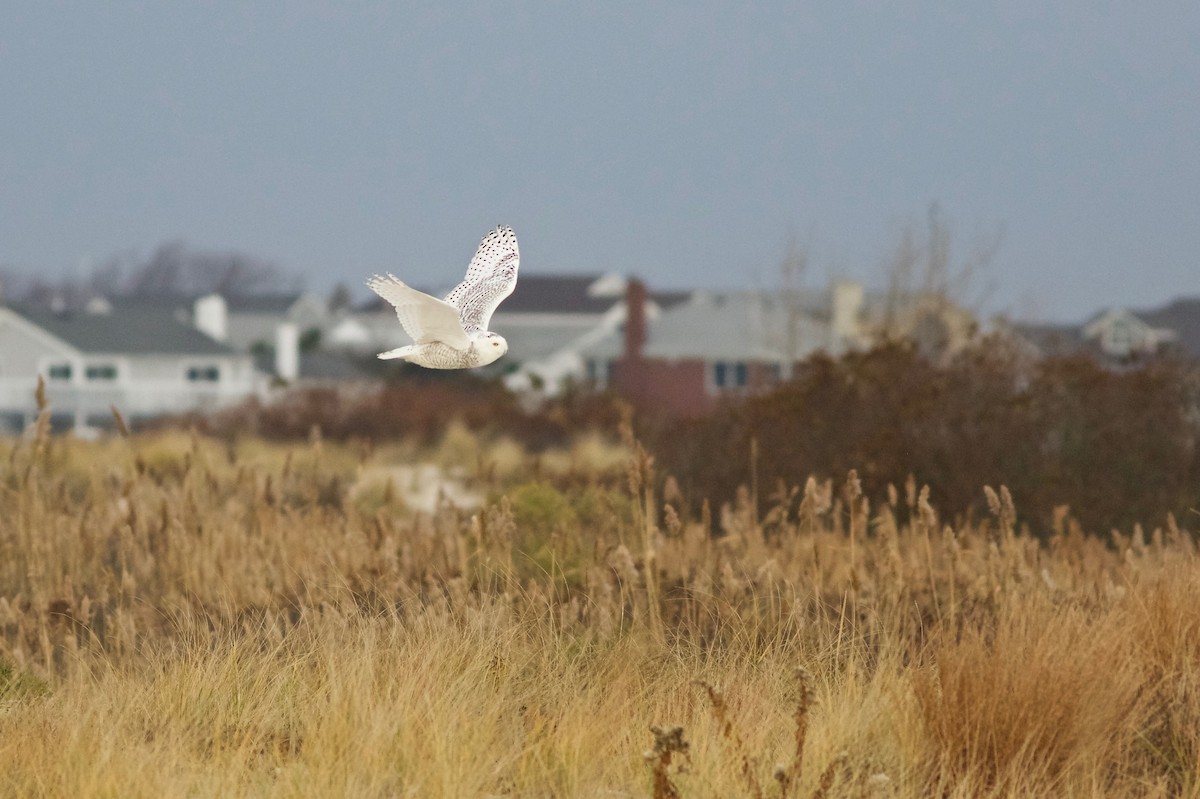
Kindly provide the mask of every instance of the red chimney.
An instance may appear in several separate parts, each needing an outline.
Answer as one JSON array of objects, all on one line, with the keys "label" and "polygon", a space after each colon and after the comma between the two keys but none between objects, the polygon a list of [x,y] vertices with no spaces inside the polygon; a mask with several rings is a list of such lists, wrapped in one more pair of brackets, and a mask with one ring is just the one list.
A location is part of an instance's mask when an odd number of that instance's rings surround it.
[{"label": "red chimney", "polygon": [[646,308],[647,292],[645,284],[639,279],[634,278],[629,280],[626,289],[626,318],[624,330],[624,359],[629,360],[640,359],[647,338],[646,321]]}]

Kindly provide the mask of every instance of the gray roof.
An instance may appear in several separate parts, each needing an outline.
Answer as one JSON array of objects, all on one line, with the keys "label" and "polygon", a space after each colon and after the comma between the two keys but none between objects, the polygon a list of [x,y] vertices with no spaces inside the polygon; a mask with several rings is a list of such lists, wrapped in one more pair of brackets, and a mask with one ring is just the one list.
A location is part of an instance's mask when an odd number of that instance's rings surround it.
[{"label": "gray roof", "polygon": [[[643,353],[646,357],[673,360],[699,358],[710,360],[742,360],[777,362],[793,357],[799,359],[829,345],[829,327],[822,320],[814,318],[801,303],[790,306],[777,295],[757,292],[737,292],[713,295],[698,293],[688,302],[675,305],[649,324]],[[615,358],[623,351],[623,341],[618,334],[584,350],[590,357]],[[789,316],[792,322],[793,340],[788,345]]]},{"label": "gray roof", "polygon": [[13,309],[33,323],[82,352],[123,354],[218,355],[235,354],[233,350],[177,319],[172,308],[146,306],[124,307],[109,314],[91,314],[79,312],[60,314],[42,311],[25,311]]},{"label": "gray roof", "polygon": [[675,290],[657,291],[651,290],[648,297],[657,304],[660,308],[665,309],[671,308],[686,302],[693,297],[694,292],[686,290]]},{"label": "gray roof", "polygon": [[[228,313],[238,313],[284,315],[305,295],[299,292],[278,294],[253,294],[224,296]],[[181,312],[188,314],[192,312],[196,300],[205,295],[201,294],[165,294],[144,296],[132,295],[118,295],[107,298],[114,309],[124,310],[129,309],[138,310],[151,308]]]},{"label": "gray roof", "polygon": [[[594,284],[606,276],[598,274],[577,275],[523,274],[519,280],[513,294],[505,300],[497,313],[554,313],[602,315],[619,303],[624,302],[624,292],[616,295],[594,295],[588,292]],[[688,291],[649,291],[649,298],[661,307],[669,307],[680,304],[690,298],[692,293]]]},{"label": "gray roof", "polygon": [[505,313],[548,313],[603,314],[624,298],[620,296],[591,296],[587,290],[601,276],[597,275],[521,275],[512,295],[505,300],[500,309]]},{"label": "gray roof", "polygon": [[534,324],[522,323],[519,316],[515,319],[497,314],[493,321],[491,328],[505,337],[509,345],[509,358],[519,362],[535,361],[549,356],[574,342],[597,328],[598,323],[585,318],[581,320],[568,319],[556,324]]},{"label": "gray roof", "polygon": [[1135,312],[1136,316],[1154,327],[1169,329],[1177,333],[1177,339],[1170,345],[1172,349],[1194,358],[1200,358],[1200,298],[1181,298],[1157,309]]},{"label": "gray roof", "polygon": [[1083,333],[1084,325],[1040,324],[1015,323],[1011,325],[1012,330],[1034,346],[1043,356],[1063,356],[1084,353],[1099,353],[1098,346],[1084,338]]},{"label": "gray roof", "polygon": [[295,305],[303,295],[298,292],[282,294],[257,294],[237,295],[226,297],[227,308],[230,313],[250,313],[283,315]]}]

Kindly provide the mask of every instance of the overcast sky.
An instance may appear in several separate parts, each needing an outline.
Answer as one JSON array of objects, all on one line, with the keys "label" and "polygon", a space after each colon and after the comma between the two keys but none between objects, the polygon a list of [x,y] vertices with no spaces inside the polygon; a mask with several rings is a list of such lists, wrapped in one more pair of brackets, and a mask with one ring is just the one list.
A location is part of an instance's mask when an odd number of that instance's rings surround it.
[{"label": "overcast sky", "polygon": [[459,279],[482,233],[499,221],[515,226],[525,272],[619,271],[641,275],[656,287],[771,285],[790,236],[808,247],[811,285],[842,275],[877,282],[903,228],[922,225],[930,203],[937,202],[961,252],[1002,230],[1004,236],[983,280],[997,284],[987,307],[1031,318],[1074,320],[1107,305],[1145,306],[1200,292],[1200,5],[1194,1],[1139,3],[1021,0],[993,3],[777,3],[415,4],[392,2],[8,2],[0,12],[0,265],[65,275],[119,253],[147,252],[164,241],[182,240],[195,248],[244,251],[304,275],[309,288],[325,291],[338,280],[357,287],[372,271],[392,271],[419,285],[447,285]]}]

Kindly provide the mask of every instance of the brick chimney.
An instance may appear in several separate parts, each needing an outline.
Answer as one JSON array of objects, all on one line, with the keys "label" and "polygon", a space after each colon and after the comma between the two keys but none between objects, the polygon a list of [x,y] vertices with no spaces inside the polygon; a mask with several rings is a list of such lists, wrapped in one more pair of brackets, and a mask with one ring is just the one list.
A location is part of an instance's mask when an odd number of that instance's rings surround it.
[{"label": "brick chimney", "polygon": [[641,359],[647,336],[646,313],[647,292],[645,284],[641,280],[634,278],[629,280],[626,290],[626,317],[624,331],[624,359],[629,360]]}]

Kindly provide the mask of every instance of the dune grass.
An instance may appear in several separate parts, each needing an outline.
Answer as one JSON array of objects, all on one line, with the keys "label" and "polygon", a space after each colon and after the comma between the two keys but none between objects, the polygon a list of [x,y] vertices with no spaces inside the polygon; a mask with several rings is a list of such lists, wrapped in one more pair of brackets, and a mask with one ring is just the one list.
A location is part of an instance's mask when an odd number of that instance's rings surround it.
[{"label": "dune grass", "polygon": [[674,485],[632,441],[618,448],[588,437],[575,450],[533,460],[503,441],[491,450],[457,432],[430,457],[459,452],[489,503],[470,513],[444,503],[432,515],[408,510],[385,487],[355,491],[390,460],[417,458],[415,448],[222,442],[176,433],[85,443],[43,434],[0,450],[0,796],[802,797],[1183,796],[1200,794],[1200,577],[1191,536],[1175,519],[1101,539],[1083,534],[1064,508],[1049,540],[1029,537],[1006,490],[980,492],[990,516],[948,524],[914,483],[872,508],[854,478],[780,487],[774,505],[760,509],[747,493],[732,506],[690,513]]}]

